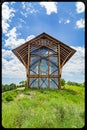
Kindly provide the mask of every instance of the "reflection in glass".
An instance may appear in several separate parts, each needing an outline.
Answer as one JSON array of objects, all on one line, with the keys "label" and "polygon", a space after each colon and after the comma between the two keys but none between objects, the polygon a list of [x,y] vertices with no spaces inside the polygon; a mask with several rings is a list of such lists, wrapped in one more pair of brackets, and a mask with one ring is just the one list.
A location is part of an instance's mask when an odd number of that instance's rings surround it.
[{"label": "reflection in glass", "polygon": [[30,88],[38,88],[38,79],[36,78],[30,78]]},{"label": "reflection in glass", "polygon": [[48,78],[40,78],[40,88],[48,88]]}]

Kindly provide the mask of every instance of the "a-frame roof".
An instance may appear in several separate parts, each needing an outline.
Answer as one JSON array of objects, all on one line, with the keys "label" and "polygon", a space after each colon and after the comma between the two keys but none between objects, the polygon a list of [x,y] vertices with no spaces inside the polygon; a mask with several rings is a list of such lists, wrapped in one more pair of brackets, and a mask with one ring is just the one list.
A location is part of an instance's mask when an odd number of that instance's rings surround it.
[{"label": "a-frame roof", "polygon": [[40,42],[40,40],[44,39],[44,40],[48,41],[50,45],[55,45],[56,46],[60,45],[60,64],[62,68],[63,66],[73,55],[76,51],[76,50],[72,48],[67,45],[66,45],[62,42],[45,33],[43,33],[39,35],[27,42],[16,48],[12,50],[13,52],[23,64],[26,68],[27,67],[28,55],[28,46],[30,43],[30,46],[34,46],[33,45],[37,47],[38,48],[40,48],[42,46],[47,46],[48,48],[47,44],[43,45],[45,44],[41,45]]}]

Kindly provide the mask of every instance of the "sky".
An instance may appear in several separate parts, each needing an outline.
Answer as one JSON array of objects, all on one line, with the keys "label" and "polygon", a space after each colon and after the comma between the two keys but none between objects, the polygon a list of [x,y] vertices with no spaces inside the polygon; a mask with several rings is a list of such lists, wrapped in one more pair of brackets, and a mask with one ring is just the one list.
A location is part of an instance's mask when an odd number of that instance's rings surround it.
[{"label": "sky", "polygon": [[70,59],[63,67],[62,72],[62,78],[63,78],[67,81],[77,82],[82,83],[85,81],[85,34],[85,6],[83,2],[4,2],[2,5],[2,84],[8,84],[13,83],[17,84],[21,81],[26,79],[26,71],[23,65],[18,59],[12,52],[12,48],[13,49],[19,46],[33,38],[44,32],[48,34],[76,50],[76,52]]}]

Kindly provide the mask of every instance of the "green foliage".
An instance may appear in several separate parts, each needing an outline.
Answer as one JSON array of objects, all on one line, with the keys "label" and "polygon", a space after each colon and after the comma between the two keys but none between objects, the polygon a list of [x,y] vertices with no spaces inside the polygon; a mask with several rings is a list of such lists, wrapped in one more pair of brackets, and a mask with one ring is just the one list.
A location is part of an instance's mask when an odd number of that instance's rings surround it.
[{"label": "green foliage", "polygon": [[17,94],[16,92],[11,90],[11,91],[6,92],[8,93],[3,93],[2,96],[2,100],[5,101],[13,101]]},{"label": "green foliage", "polygon": [[[84,126],[85,120],[85,116],[84,118],[85,113],[84,102],[84,87],[72,86],[71,87],[67,85],[61,90],[42,89],[38,90],[26,89],[23,90],[22,88],[6,92],[2,93],[2,123],[3,127],[8,128],[81,128]],[[6,95],[14,96],[13,97],[14,100],[10,102],[6,101],[6,98],[4,97],[10,97]]]},{"label": "green foliage", "polygon": [[16,89],[18,87],[13,83],[12,82],[9,86],[8,84],[2,85],[2,92],[8,91],[11,90]]},{"label": "green foliage", "polygon": [[67,85],[74,86],[84,86],[84,83],[80,83],[68,81],[67,84]]},{"label": "green foliage", "polygon": [[8,101],[12,101],[13,100],[13,96],[11,95],[6,95],[5,100]]},{"label": "green foliage", "polygon": [[61,85],[64,86],[66,82],[65,81],[64,79],[61,79]]},{"label": "green foliage", "polygon": [[8,86],[10,86],[10,90],[15,89],[16,89],[16,85],[13,83],[12,83]]},{"label": "green foliage", "polygon": [[28,81],[23,81],[19,82],[18,88],[19,87],[25,87],[27,82]]}]

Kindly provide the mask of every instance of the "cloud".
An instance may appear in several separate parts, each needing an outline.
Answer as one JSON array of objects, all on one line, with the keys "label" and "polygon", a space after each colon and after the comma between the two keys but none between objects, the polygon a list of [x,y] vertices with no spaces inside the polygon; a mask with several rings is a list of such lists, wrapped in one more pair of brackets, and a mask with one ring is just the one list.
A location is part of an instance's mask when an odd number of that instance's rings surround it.
[{"label": "cloud", "polygon": [[8,22],[10,22],[12,17],[16,16],[15,15],[14,12],[16,11],[12,8],[9,8],[8,3],[9,2],[4,2],[2,5],[2,31],[3,33],[7,33],[8,29],[10,26]]},{"label": "cloud", "polygon": [[81,13],[85,11],[85,6],[83,2],[76,2],[76,9],[77,13]]},{"label": "cloud", "polygon": [[26,41],[28,41],[34,38],[36,36],[33,35],[31,35],[27,37]]},{"label": "cloud", "polygon": [[18,39],[17,36],[18,36],[16,27],[15,27],[11,29],[11,31],[10,29],[6,35],[8,37],[5,41],[5,47],[10,47],[8,48],[13,49],[21,45],[27,41],[30,40],[36,36],[32,35],[29,36],[25,39],[20,39],[22,38]]},{"label": "cloud", "polygon": [[22,3],[22,8],[23,10],[21,12],[22,15],[27,18],[29,14],[31,14],[39,12],[39,11],[34,8],[32,4],[33,3],[27,2],[22,2],[21,5]]},{"label": "cloud", "polygon": [[84,28],[85,26],[85,20],[83,19],[79,19],[81,20],[76,21],[76,28],[80,29],[78,28]]},{"label": "cloud", "polygon": [[9,78],[7,77],[12,78],[21,78],[26,77],[24,65],[23,67],[22,63],[20,63],[20,62],[16,57],[15,55],[13,59],[9,61],[4,58],[2,58],[2,76],[5,77]]},{"label": "cloud", "polygon": [[64,24],[69,24],[71,21],[69,19],[65,19],[61,18],[59,20],[59,24],[63,23]]},{"label": "cloud", "polygon": [[8,50],[2,49],[2,58],[6,58],[5,59],[9,57],[12,58],[15,56],[13,55],[11,50]]},{"label": "cloud", "polygon": [[18,46],[24,43],[26,41],[23,39],[17,39],[16,27],[12,28],[11,30],[9,30],[8,34],[5,35],[8,37],[5,41],[5,47],[10,47],[10,49],[13,49]]},{"label": "cloud", "polygon": [[71,20],[67,19],[64,24],[69,24],[71,22],[69,21]]},{"label": "cloud", "polygon": [[62,73],[63,75],[61,76],[65,78],[64,79],[68,81],[70,80],[73,81],[71,80],[78,82],[84,82],[84,78],[85,68],[85,52],[83,47],[71,47],[73,48],[77,51],[76,52],[66,64],[64,65]]},{"label": "cloud", "polygon": [[45,7],[47,15],[49,15],[54,12],[55,13],[57,13],[57,2],[40,2],[41,7]]},{"label": "cloud", "polygon": [[[25,78],[26,77],[25,68],[23,65],[13,53],[11,50],[2,49],[2,77],[13,78]],[[7,59],[10,58],[10,60]]]}]

